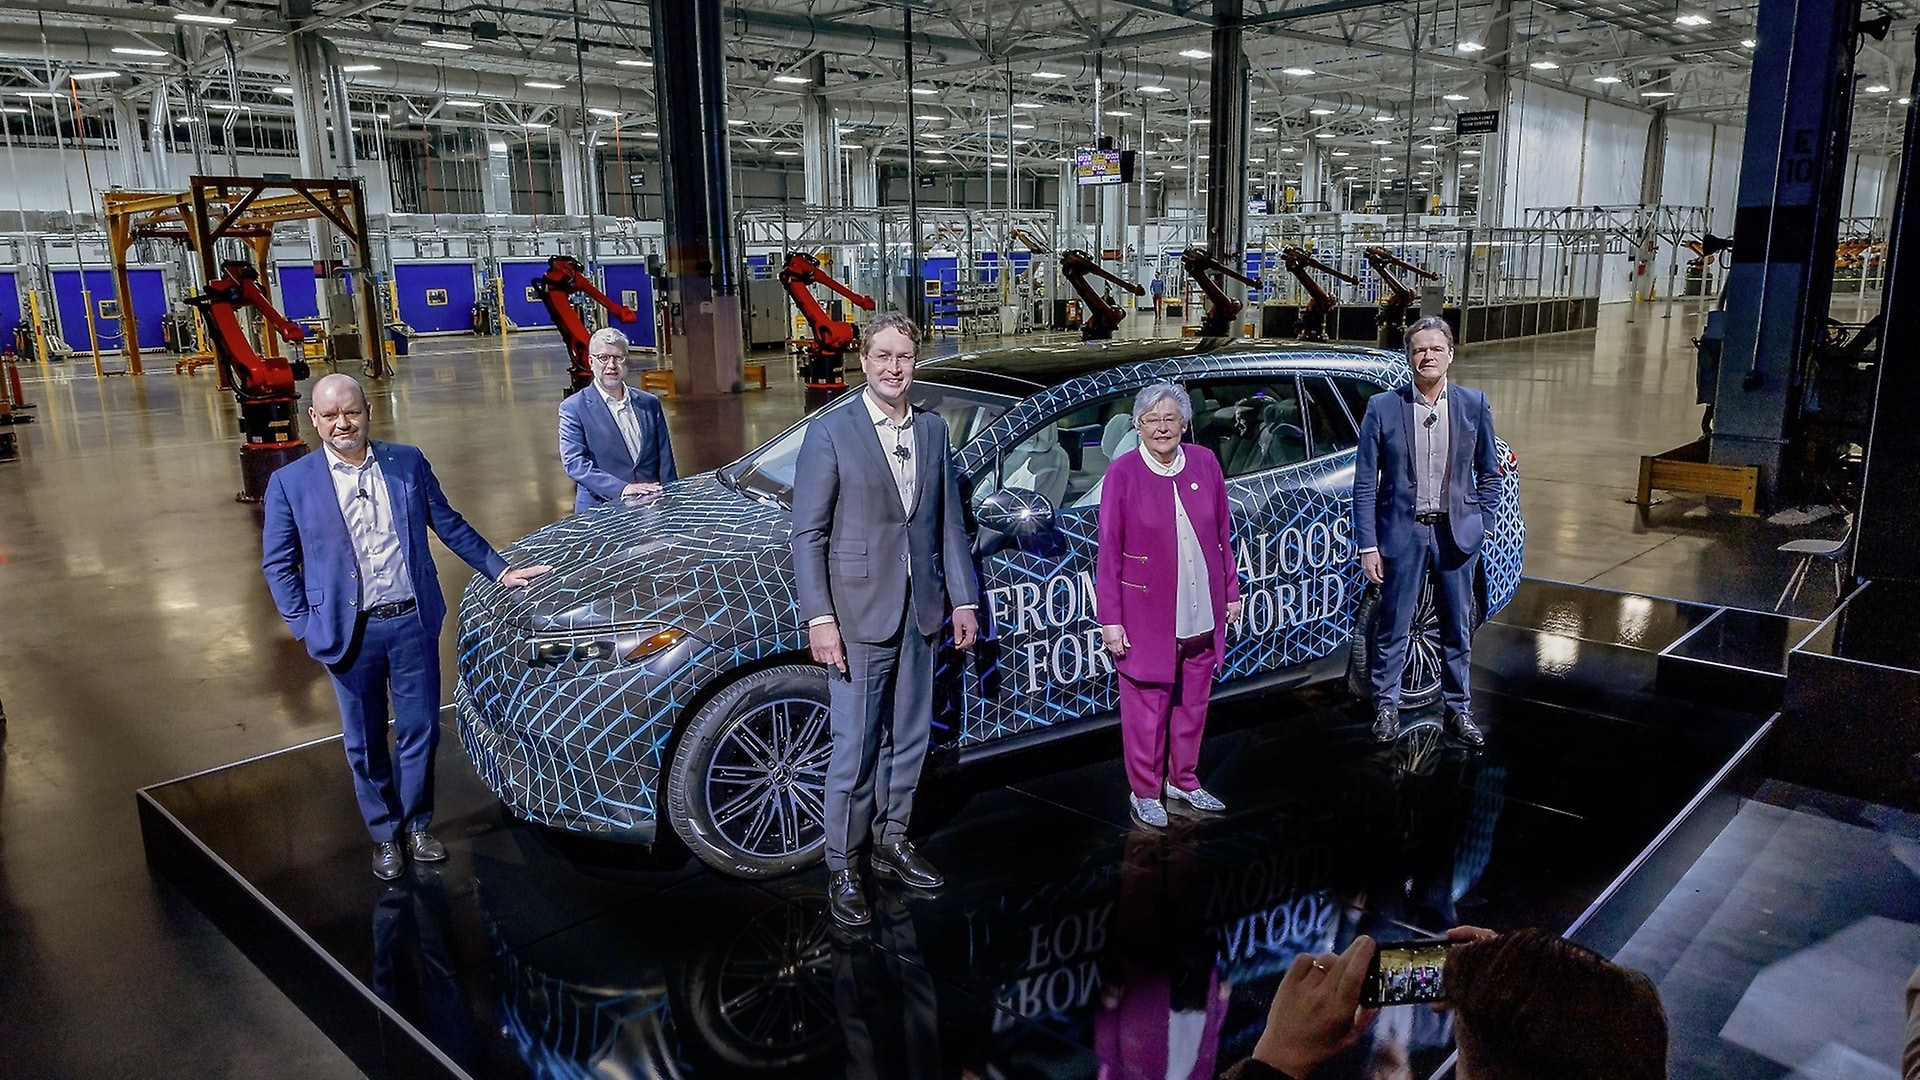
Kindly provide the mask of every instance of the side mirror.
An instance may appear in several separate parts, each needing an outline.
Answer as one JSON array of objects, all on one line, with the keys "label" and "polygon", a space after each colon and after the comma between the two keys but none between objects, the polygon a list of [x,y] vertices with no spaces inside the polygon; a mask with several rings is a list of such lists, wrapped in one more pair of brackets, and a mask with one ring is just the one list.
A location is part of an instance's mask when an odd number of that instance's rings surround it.
[{"label": "side mirror", "polygon": [[1004,488],[983,499],[976,516],[981,531],[1020,541],[1051,532],[1054,528],[1055,507],[1045,496],[1033,491],[1019,488]]}]

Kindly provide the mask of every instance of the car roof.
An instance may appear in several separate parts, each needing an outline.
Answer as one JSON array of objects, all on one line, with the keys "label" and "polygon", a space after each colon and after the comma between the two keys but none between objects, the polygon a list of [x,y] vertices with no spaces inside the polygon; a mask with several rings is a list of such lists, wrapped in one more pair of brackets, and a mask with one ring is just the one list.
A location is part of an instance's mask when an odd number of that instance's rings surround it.
[{"label": "car roof", "polygon": [[1301,360],[1325,360],[1329,353],[1379,360],[1383,354],[1368,348],[1320,343],[1212,338],[1135,340],[1027,346],[997,349],[933,358],[916,365],[916,377],[944,385],[1022,397],[1090,373],[1136,363],[1228,353],[1238,356],[1269,355],[1277,360],[1298,353]]}]

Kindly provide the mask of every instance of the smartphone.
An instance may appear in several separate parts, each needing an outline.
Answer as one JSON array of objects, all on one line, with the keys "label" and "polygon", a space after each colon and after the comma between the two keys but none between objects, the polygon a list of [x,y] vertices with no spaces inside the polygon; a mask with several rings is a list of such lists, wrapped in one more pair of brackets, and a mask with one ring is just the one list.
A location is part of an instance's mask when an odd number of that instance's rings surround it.
[{"label": "smartphone", "polygon": [[1361,994],[1361,1004],[1374,1007],[1437,1002],[1446,999],[1445,973],[1449,949],[1457,943],[1444,938],[1426,938],[1406,941],[1380,943],[1371,962]]}]

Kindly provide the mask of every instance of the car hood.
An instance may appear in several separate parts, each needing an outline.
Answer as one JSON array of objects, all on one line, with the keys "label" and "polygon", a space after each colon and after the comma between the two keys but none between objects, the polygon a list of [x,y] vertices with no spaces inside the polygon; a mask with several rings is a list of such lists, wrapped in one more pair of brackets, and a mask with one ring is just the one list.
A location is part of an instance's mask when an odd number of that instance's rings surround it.
[{"label": "car hood", "polygon": [[708,613],[743,561],[776,573],[773,562],[790,567],[791,511],[739,495],[709,472],[668,485],[661,494],[635,505],[604,507],[566,518],[531,533],[512,546],[507,557],[512,565],[551,565],[553,570],[522,590],[510,591],[490,583],[477,583],[488,619],[537,634],[666,623],[696,632],[706,617],[687,618],[693,609]]}]

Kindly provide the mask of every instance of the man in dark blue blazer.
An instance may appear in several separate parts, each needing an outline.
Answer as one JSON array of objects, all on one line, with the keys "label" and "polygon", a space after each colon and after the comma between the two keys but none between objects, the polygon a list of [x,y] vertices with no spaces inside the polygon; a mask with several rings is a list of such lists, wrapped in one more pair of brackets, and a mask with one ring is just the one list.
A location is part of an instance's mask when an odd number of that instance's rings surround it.
[{"label": "man in dark blue blazer", "polygon": [[[492,546],[449,505],[425,457],[413,446],[369,442],[367,400],[361,386],[349,376],[332,373],[314,384],[309,418],[322,441],[323,453],[306,455],[273,473],[264,502],[263,567],[276,607],[298,640],[330,671],[342,715],[344,744],[363,818],[375,841],[374,874],[387,881],[402,873],[407,853],[419,862],[445,859],[445,848],[427,831],[433,812],[433,766],[441,691],[438,640],[446,609],[426,536],[429,529],[468,564],[506,588],[518,588],[551,569],[547,565],[510,569]],[[390,694],[397,754],[390,755],[386,744]]]},{"label": "man in dark blue blazer", "polygon": [[792,552],[799,613],[807,621],[811,656],[829,669],[831,748],[823,796],[829,913],[842,925],[861,926],[872,919],[856,866],[869,847],[873,872],[922,890],[938,888],[945,879],[906,839],[910,814],[930,735],[936,641],[950,604],[955,647],[968,650],[977,638],[979,593],[944,421],[937,413],[913,408],[908,398],[920,332],[902,315],[887,312],[872,321],[861,341],[861,366],[867,381],[855,400],[819,415],[805,433],[792,499]]},{"label": "man in dark blue blazer", "polygon": [[625,385],[627,340],[621,330],[606,326],[595,333],[588,343],[588,360],[594,375],[593,392],[576,393],[564,399],[559,408],[559,441],[563,467],[577,485],[576,513],[623,498],[649,494],[678,478],[663,410],[657,396]]},{"label": "man in dark blue blazer", "polygon": [[1444,660],[1442,682],[1448,729],[1468,744],[1479,746],[1485,739],[1471,712],[1469,681],[1477,561],[1487,530],[1482,511],[1490,512],[1499,495],[1501,469],[1490,408],[1484,393],[1448,382],[1446,375],[1453,359],[1453,334],[1443,319],[1432,315],[1418,320],[1406,334],[1406,350],[1415,377],[1411,386],[1371,397],[1361,427],[1353,490],[1355,535],[1364,576],[1382,589],[1371,641],[1371,685],[1375,740],[1389,742],[1397,738],[1399,694],[1407,658],[1410,626],[1424,580],[1433,573]]}]

